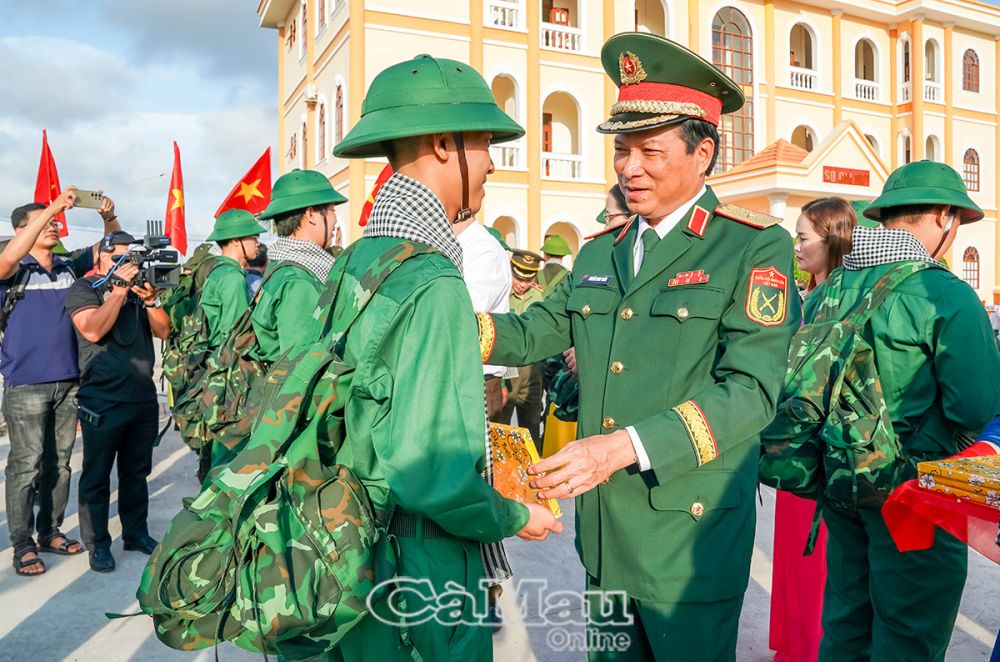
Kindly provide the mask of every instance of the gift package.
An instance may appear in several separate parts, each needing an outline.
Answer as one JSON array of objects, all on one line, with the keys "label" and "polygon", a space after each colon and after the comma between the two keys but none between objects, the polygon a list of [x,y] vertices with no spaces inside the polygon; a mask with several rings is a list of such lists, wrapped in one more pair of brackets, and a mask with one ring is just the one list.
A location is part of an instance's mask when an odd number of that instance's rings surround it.
[{"label": "gift package", "polygon": [[494,488],[503,496],[525,504],[534,503],[547,507],[557,517],[561,517],[562,513],[557,500],[553,499],[539,499],[538,494],[539,490],[532,489],[529,484],[532,477],[527,470],[533,464],[539,461],[539,455],[530,434],[527,429],[498,424],[490,422],[489,429],[491,440]]},{"label": "gift package", "polygon": [[918,481],[921,488],[1000,509],[1000,455],[953,458],[931,462],[918,463]]}]

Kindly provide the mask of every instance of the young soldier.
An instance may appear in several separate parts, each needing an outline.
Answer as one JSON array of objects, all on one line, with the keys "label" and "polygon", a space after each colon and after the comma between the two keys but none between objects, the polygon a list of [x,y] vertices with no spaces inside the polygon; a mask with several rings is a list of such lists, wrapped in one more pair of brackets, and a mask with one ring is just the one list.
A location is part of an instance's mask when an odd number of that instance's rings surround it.
[{"label": "young soldier", "polygon": [[[204,310],[210,348],[215,348],[222,344],[230,330],[249,305],[250,298],[246,284],[246,273],[247,261],[257,256],[259,248],[258,236],[265,231],[255,220],[252,214],[244,210],[230,210],[220,215],[216,220],[213,231],[205,241],[217,243],[222,252],[204,284],[199,304]],[[212,444],[205,444],[200,450],[199,457],[198,480],[203,481],[212,465]]]},{"label": "young soldier", "polygon": [[[899,482],[916,477],[916,462],[942,459],[958,452],[958,434],[980,432],[1000,408],[1000,359],[986,314],[974,290],[945,268],[923,269],[902,282],[872,316],[869,329],[885,402],[908,465]],[[825,507],[822,515],[828,529],[827,555],[828,571],[823,610],[823,636],[818,657],[822,660],[943,660],[956,619],[966,577],[968,553],[965,544],[939,529],[932,549],[898,553],[879,511],[863,510],[849,514]],[[845,256],[840,312],[844,317],[887,271],[905,261],[936,261],[950,249],[960,225],[980,220],[984,213],[968,196],[961,176],[946,164],[922,161],[904,165],[889,176],[882,194],[863,213],[881,223],[883,228],[855,227],[851,253]],[[811,320],[827,288],[821,286],[806,300],[806,319]]]},{"label": "young soldier", "polygon": [[[347,258],[346,277],[358,279],[388,250],[404,242],[433,246],[435,252],[409,258],[388,277],[346,336],[344,359],[357,367],[345,413],[349,433],[337,459],[358,471],[377,510],[395,509],[389,528],[399,542],[399,576],[426,581],[437,594],[460,587],[478,598],[461,600],[448,618],[438,618],[407,628],[417,652],[426,660],[488,660],[493,657],[489,629],[469,624],[486,611],[478,585],[484,574],[479,544],[517,534],[526,539],[541,539],[563,528],[547,509],[537,505],[525,506],[500,496],[482,477],[486,444],[482,370],[478,360],[475,318],[461,272],[463,255],[451,225],[468,219],[481,207],[486,177],[493,171],[488,145],[522,136],[524,131],[498,108],[484,79],[467,64],[424,55],[382,71],[371,84],[360,121],[335,148],[335,156],[351,158],[387,157],[395,172],[380,189],[363,236]],[[401,629],[370,616],[347,634],[333,654],[334,659],[379,661],[412,658],[401,642]],[[407,592],[407,613],[414,614],[439,602]],[[386,613],[385,602],[379,602],[375,612]]]},{"label": "young soldier", "polygon": [[[760,430],[772,419],[785,370],[789,340],[800,324],[791,281],[793,255],[791,239],[774,218],[720,202],[704,181],[717,159],[719,117],[744,105],[741,88],[712,65],[676,43],[652,34],[625,33],[611,37],[602,50],[603,67],[619,88],[619,99],[598,131],[615,135],[615,171],[633,217],[623,228],[601,234],[581,248],[570,274],[549,298],[520,315],[480,316],[482,346],[489,361],[521,365],[575,346],[580,385],[579,440],[533,467],[548,474],[533,481],[551,498],[576,497],[577,543],[592,591],[617,591],[589,604],[598,642],[608,633],[624,633],[632,644],[627,652],[592,650],[591,659],[733,660],[753,545]],[[603,612],[610,604],[620,617],[612,624]]]},{"label": "young soldier", "polygon": [[539,286],[542,288],[543,296],[548,296],[569,273],[563,264],[564,257],[573,254],[565,237],[553,234],[546,236],[540,249],[543,255],[544,265],[537,277]]},{"label": "young soldier", "polygon": [[[259,360],[274,361],[280,354],[301,341],[307,330],[324,283],[335,260],[329,251],[337,224],[335,206],[348,200],[335,190],[325,175],[316,171],[295,169],[275,181],[270,204],[260,215],[261,220],[272,220],[278,238],[270,245],[268,274],[274,273],[265,282],[261,296],[253,311],[252,318],[260,350]],[[279,268],[289,262],[291,267]]]}]

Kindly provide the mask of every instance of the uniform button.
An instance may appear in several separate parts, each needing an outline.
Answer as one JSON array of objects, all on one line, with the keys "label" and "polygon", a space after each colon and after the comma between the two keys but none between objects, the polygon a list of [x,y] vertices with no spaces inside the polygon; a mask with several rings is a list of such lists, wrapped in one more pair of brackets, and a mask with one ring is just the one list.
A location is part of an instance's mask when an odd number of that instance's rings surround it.
[{"label": "uniform button", "polygon": [[690,510],[691,514],[696,517],[701,517],[704,513],[704,505],[700,502],[695,502],[691,504]]},{"label": "uniform button", "polygon": [[622,372],[624,365],[619,361],[615,361],[611,363],[610,369],[613,374],[619,374]]},{"label": "uniform button", "polygon": [[582,307],[581,311],[584,316],[586,316],[590,314],[591,310],[590,304],[586,304]]},{"label": "uniform button", "polygon": [[614,428],[615,424],[615,420],[611,417],[604,417],[602,424],[604,429],[610,429]]},{"label": "uniform button", "polygon": [[689,312],[687,308],[686,307],[682,307],[678,309],[677,313],[680,318],[683,319],[687,318],[689,316]]},{"label": "uniform button", "polygon": [[631,308],[624,308],[620,314],[621,318],[626,321],[632,319],[634,312]]}]

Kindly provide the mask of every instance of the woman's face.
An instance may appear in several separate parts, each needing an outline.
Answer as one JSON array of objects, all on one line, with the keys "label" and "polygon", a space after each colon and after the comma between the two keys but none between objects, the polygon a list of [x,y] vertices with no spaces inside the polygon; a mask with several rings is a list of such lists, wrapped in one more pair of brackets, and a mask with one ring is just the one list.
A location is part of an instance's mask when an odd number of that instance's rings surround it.
[{"label": "woman's face", "polygon": [[795,254],[800,269],[814,276],[825,277],[829,271],[827,246],[825,239],[817,234],[813,225],[805,215],[800,215],[796,223],[796,237]]}]

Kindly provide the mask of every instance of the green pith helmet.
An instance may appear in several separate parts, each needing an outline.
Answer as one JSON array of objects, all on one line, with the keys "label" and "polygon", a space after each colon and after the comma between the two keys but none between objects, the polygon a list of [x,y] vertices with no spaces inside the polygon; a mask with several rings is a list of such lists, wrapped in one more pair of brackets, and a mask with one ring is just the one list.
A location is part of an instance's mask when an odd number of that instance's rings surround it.
[{"label": "green pith helmet", "polygon": [[308,207],[316,207],[347,202],[347,198],[336,191],[325,175],[315,170],[294,169],[275,180],[270,202],[260,215],[260,219],[266,220],[287,212],[304,209]]},{"label": "green pith helmet", "polygon": [[244,210],[234,209],[225,212],[217,217],[212,233],[205,240],[211,242],[217,242],[262,234],[266,230],[257,223],[252,214]]},{"label": "green pith helmet", "polygon": [[923,160],[907,164],[892,172],[886,181],[882,194],[872,202],[864,212],[865,217],[881,221],[882,209],[912,205],[946,205],[960,209],[959,218],[962,224],[974,222],[983,218],[984,213],[968,195],[966,187],[959,173],[946,164],[927,160]]},{"label": "green pith helmet", "polygon": [[393,140],[436,133],[489,131],[493,133],[491,143],[497,143],[517,139],[524,135],[524,129],[498,107],[491,90],[479,73],[469,65],[453,60],[420,55],[415,58],[389,67],[375,77],[364,100],[360,120],[334,149],[335,156],[343,158],[381,157],[386,155],[384,144]]},{"label": "green pith helmet", "polygon": [[545,237],[544,241],[540,249],[542,253],[559,257],[563,257],[572,253],[568,241],[560,235],[553,234]]},{"label": "green pith helmet", "polygon": [[721,115],[739,110],[745,104],[742,88],[719,69],[696,53],[662,36],[646,33],[628,32],[614,35],[602,46],[601,57],[604,70],[618,88],[617,102],[610,108],[610,118],[597,127],[599,133],[628,133],[671,125],[693,118],[703,119],[718,127]]}]

